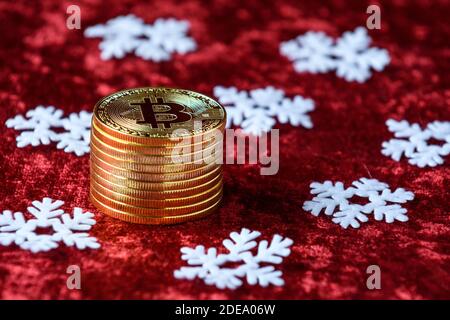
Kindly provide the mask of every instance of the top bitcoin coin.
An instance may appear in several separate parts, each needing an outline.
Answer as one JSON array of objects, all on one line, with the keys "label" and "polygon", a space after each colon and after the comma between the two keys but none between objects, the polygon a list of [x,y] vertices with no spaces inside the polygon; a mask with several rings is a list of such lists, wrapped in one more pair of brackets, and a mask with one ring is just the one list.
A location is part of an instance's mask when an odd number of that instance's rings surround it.
[{"label": "top bitcoin coin", "polygon": [[224,109],[219,103],[204,95],[188,90],[165,88],[137,88],[118,92],[104,98],[96,104],[94,110],[93,125],[99,127],[114,137],[132,142],[141,143],[148,139],[153,140],[201,136],[216,129],[223,130],[225,123],[226,114]]}]

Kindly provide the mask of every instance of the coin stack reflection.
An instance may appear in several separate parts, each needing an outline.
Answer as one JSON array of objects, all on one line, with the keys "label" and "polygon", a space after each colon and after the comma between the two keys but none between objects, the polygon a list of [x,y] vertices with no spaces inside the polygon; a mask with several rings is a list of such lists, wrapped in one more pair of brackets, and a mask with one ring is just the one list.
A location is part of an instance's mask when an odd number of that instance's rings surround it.
[{"label": "coin stack reflection", "polygon": [[90,193],[91,200],[98,209],[108,215],[125,221],[146,224],[170,224],[196,219],[214,212],[220,204],[223,189],[221,161],[222,139],[226,115],[223,107],[211,98],[188,90],[161,88],[138,88],[118,92],[102,99],[95,105],[91,134]]}]

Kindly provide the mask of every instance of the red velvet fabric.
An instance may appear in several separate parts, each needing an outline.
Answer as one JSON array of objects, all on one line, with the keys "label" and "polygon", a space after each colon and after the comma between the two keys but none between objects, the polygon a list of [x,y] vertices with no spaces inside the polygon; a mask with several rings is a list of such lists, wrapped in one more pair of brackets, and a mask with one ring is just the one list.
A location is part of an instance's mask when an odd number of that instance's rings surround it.
[{"label": "red velvet fabric", "polygon": [[[402,119],[423,124],[435,120],[450,120],[450,62],[448,13],[450,9],[449,1],[388,1],[381,3],[382,30],[369,31],[375,45],[388,50],[392,61],[384,72],[376,72],[365,84],[349,83],[331,73],[319,75],[296,73],[288,60],[279,54],[279,43],[311,30],[321,30],[334,37],[366,23],[366,7],[374,1],[195,1],[80,1],[82,30],[67,30],[66,9],[73,1],[17,1],[0,2],[1,37],[0,66],[0,166],[0,210],[25,211],[32,200],[48,197],[64,200],[67,211],[77,205],[95,213],[98,222],[91,232],[101,242],[101,249],[81,251],[63,246],[50,252],[34,254],[14,246],[0,247],[0,298],[5,299],[272,299],[348,298],[421,299],[450,297],[450,268],[449,161],[440,167],[423,169],[380,155],[381,143],[391,137],[384,124],[387,118]],[[225,190],[223,204],[219,212],[203,220],[172,226],[142,226],[117,221],[98,212],[89,201],[89,156],[78,157],[48,146],[17,148],[15,143],[16,131],[3,125],[6,120],[39,104],[54,105],[68,113],[91,109],[99,98],[121,89],[142,86],[168,86],[190,89],[210,95],[215,85],[233,86],[247,90],[271,85],[284,90],[289,97],[298,94],[315,99],[317,109],[311,113],[314,127],[310,130],[280,124],[280,172],[274,176],[260,176],[257,165],[226,165],[224,170]],[[179,247],[201,245],[218,247],[229,233],[243,227],[261,231],[266,239],[277,233],[293,239],[292,253],[279,267],[286,283],[284,287],[262,287],[245,285],[236,290],[219,290],[200,281],[176,280],[172,272],[185,263],[180,258]],[[358,229],[343,229],[323,216],[316,218],[300,209],[308,198],[311,181],[338,180],[348,184],[361,177],[371,177],[415,192],[416,199],[406,205],[410,222],[388,224],[372,220]],[[99,40],[83,37],[84,28],[131,12],[150,23],[160,16],[187,19],[191,24],[190,35],[198,42],[198,50],[162,63],[146,61],[132,55],[120,60],[101,61],[98,46]],[[382,273],[382,290],[366,289],[366,267],[372,264],[380,265]],[[66,268],[75,263],[82,270],[82,290],[68,290]]]}]

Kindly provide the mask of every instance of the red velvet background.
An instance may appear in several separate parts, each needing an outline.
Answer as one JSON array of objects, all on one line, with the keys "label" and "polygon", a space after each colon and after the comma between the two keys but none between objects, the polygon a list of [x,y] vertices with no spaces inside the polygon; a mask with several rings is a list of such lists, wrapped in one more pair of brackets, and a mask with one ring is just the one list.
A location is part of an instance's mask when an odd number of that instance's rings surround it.
[{"label": "red velvet background", "polygon": [[[385,71],[376,74],[364,84],[349,83],[333,75],[296,74],[290,62],[279,54],[279,43],[311,30],[321,30],[335,37],[366,23],[366,7],[375,1],[195,1],[19,1],[0,2],[0,134],[2,138],[0,161],[0,210],[24,211],[32,200],[48,197],[64,200],[66,210],[78,205],[95,213],[98,222],[91,232],[102,244],[101,249],[83,251],[62,247],[47,253],[33,254],[13,246],[0,248],[0,297],[4,299],[257,299],[362,298],[411,299],[450,298],[450,270],[449,161],[440,167],[423,169],[382,156],[380,152],[381,142],[391,137],[384,123],[387,118],[404,119],[423,124],[435,120],[449,120],[450,94],[449,1],[387,1],[382,3],[382,29],[370,31],[374,44],[389,51],[392,61]],[[315,128],[311,130],[280,125],[280,172],[274,176],[260,176],[258,166],[225,165],[225,199],[219,212],[203,220],[172,226],[147,226],[127,224],[102,215],[88,202],[89,156],[80,157],[57,150],[54,145],[20,149],[15,146],[16,130],[5,128],[4,121],[39,104],[58,106],[67,113],[91,109],[98,98],[121,89],[140,86],[169,86],[191,89],[211,95],[215,85],[235,86],[241,89],[252,89],[271,85],[282,89],[290,96],[298,94],[315,99],[317,109],[311,113]],[[219,290],[200,281],[175,280],[172,272],[183,264],[179,251],[180,246],[218,246],[229,233],[244,227],[261,231],[266,239],[277,233],[294,239],[291,255],[278,267],[284,272],[285,286],[263,288],[246,285],[236,290]],[[316,218],[302,211],[301,206],[309,196],[309,185],[311,181],[338,180],[348,183],[364,176],[387,182],[394,188],[403,187],[416,193],[415,200],[406,204],[410,222],[388,224],[372,220],[357,230],[344,230],[325,217]],[[160,17],[174,17],[191,21],[191,36],[198,42],[198,50],[163,63],[155,63],[130,55],[121,60],[100,61],[97,39],[84,39],[83,28],[132,12],[149,23]],[[66,267],[72,264],[80,264],[82,272],[82,291],[69,291],[66,287]],[[81,6],[82,30],[69,30],[65,27],[66,9],[71,3]],[[366,267],[377,263],[382,269],[382,289],[371,291],[366,288]]]}]

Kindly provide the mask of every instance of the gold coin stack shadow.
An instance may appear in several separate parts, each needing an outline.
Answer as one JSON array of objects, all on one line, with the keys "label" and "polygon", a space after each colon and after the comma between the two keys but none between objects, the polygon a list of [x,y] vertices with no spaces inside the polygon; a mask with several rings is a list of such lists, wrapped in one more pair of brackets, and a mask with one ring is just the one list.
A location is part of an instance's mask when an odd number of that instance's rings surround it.
[{"label": "gold coin stack shadow", "polygon": [[222,167],[222,143],[226,117],[225,109],[214,100],[201,94],[187,90],[164,88],[137,88],[118,92],[102,99],[94,106],[91,135],[90,182],[90,199],[101,212],[124,221],[145,224],[172,224],[200,218],[216,211],[220,204],[223,190]]}]

